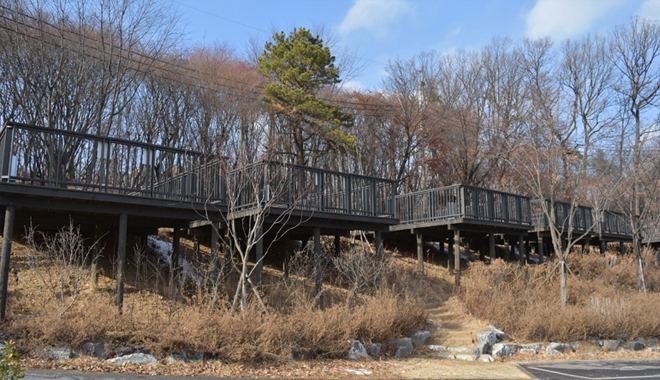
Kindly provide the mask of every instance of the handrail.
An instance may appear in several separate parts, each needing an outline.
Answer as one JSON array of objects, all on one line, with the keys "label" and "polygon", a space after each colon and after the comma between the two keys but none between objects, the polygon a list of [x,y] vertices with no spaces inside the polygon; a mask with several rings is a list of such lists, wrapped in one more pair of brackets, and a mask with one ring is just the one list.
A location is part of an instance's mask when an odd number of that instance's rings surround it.
[{"label": "handrail", "polygon": [[[575,232],[582,233],[586,232],[590,230],[596,233],[604,233],[617,235],[632,236],[630,225],[626,216],[620,213],[608,210],[595,210],[589,206],[577,205],[573,215],[572,227]],[[567,230],[571,206],[568,202],[554,202],[555,226],[562,230]],[[535,229],[540,230],[547,229],[550,225],[549,219],[542,210],[541,204],[542,200],[536,199],[532,201],[532,218]],[[546,203],[551,202],[546,199]]]},{"label": "handrail", "polygon": [[396,208],[397,216],[402,224],[422,223],[462,218],[521,225],[522,226],[531,226],[530,199],[525,196],[467,185],[457,184],[449,186],[424,190],[396,196]]}]

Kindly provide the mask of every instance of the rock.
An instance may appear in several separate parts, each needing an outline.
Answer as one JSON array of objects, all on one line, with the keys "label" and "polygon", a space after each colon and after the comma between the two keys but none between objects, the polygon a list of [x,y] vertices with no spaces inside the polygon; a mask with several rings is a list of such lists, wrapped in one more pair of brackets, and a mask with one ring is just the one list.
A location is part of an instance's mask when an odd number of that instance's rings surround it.
[{"label": "rock", "polygon": [[447,346],[447,351],[457,353],[473,353],[474,349],[469,347],[459,346],[453,346],[455,347],[450,346],[448,348]]},{"label": "rock", "polygon": [[660,352],[660,347],[650,347],[646,349],[646,352]]},{"label": "rock", "polygon": [[452,359],[456,359],[456,356],[452,354],[441,353],[436,355],[441,358]]},{"label": "rock", "polygon": [[633,340],[633,341],[628,342],[626,346],[627,349],[633,351],[640,351],[644,349],[645,348],[645,344],[641,341],[637,340]]},{"label": "rock", "polygon": [[138,352],[138,349],[134,347],[123,346],[119,346],[114,348],[114,354],[119,357],[124,356],[125,356]]},{"label": "rock", "polygon": [[435,351],[445,351],[447,350],[447,346],[443,345],[428,345],[427,348],[428,348]]},{"label": "rock", "polygon": [[404,338],[400,339],[394,339],[393,342],[397,348],[395,353],[395,357],[399,358],[403,358],[408,356],[413,352],[413,347],[411,338]]},{"label": "rock", "polygon": [[379,356],[382,349],[382,344],[380,343],[371,343],[369,346],[369,351],[370,355],[375,356]]},{"label": "rock", "polygon": [[83,348],[83,353],[86,355],[96,357],[102,359],[106,359],[110,356],[106,349],[106,345],[108,342],[108,340],[103,340],[101,341],[84,343]]},{"label": "rock", "polygon": [[546,344],[541,342],[537,342],[537,343],[524,344],[523,343],[522,348],[531,349],[536,349],[540,351],[542,349],[546,347]]},{"label": "rock", "polygon": [[176,362],[181,362],[188,363],[192,361],[183,353],[175,352],[171,354],[164,360],[169,364]]},{"label": "rock", "polygon": [[348,355],[348,359],[352,360],[356,360],[362,357],[365,358],[369,358],[369,354],[368,354],[366,349],[363,344],[359,341],[357,340],[353,340]]},{"label": "rock", "polygon": [[495,358],[491,355],[485,354],[487,355],[480,355],[479,359],[478,360],[482,362],[495,362]]},{"label": "rock", "polygon": [[54,348],[47,348],[43,350],[42,356],[46,358],[57,360],[64,360],[71,359],[77,357],[76,353],[67,347],[56,347]]},{"label": "rock", "polygon": [[507,343],[498,343],[492,346],[492,355],[495,357],[504,357],[511,356],[517,352],[521,347],[521,346],[517,344]]},{"label": "rock", "polygon": [[646,345],[649,347],[654,347],[659,345],[660,343],[660,339],[659,339],[655,337],[651,337],[646,339]]},{"label": "rock", "polygon": [[597,343],[603,348],[604,351],[613,352],[619,349],[624,342],[621,340],[602,340]]},{"label": "rock", "polygon": [[561,353],[565,353],[570,352],[572,351],[572,347],[568,344],[564,343],[555,343],[553,342],[548,345],[546,349],[546,353],[550,355],[555,355]]},{"label": "rock", "polygon": [[459,360],[470,361],[476,361],[479,356],[475,355],[465,354],[456,354],[455,357],[455,359]]},{"label": "rock", "polygon": [[510,336],[503,331],[492,325],[486,326],[491,329],[491,331],[495,333],[499,341],[509,341],[511,340]]},{"label": "rock", "polygon": [[488,342],[488,345],[491,346],[499,342],[498,338],[496,333],[492,331],[487,332],[478,333],[477,332],[476,337],[479,342]]},{"label": "rock", "polygon": [[572,341],[574,342],[570,342],[569,344],[574,352],[577,352],[579,350],[581,343],[580,341]]},{"label": "rock", "polygon": [[539,353],[539,352],[538,348],[523,348],[521,349],[520,349],[519,353],[524,354],[531,354],[535,355]]},{"label": "rock", "polygon": [[139,353],[134,353],[132,354],[126,355],[119,357],[113,358],[108,361],[114,364],[122,364],[130,362],[130,363],[145,364],[154,364],[159,362],[155,357],[149,354]]},{"label": "rock", "polygon": [[473,350],[475,355],[479,355],[488,354],[491,352],[491,345],[486,341],[482,341],[475,345],[475,346]]},{"label": "rock", "polygon": [[431,332],[429,331],[420,331],[413,333],[411,337],[412,342],[416,345],[423,345],[427,339],[431,336]]}]

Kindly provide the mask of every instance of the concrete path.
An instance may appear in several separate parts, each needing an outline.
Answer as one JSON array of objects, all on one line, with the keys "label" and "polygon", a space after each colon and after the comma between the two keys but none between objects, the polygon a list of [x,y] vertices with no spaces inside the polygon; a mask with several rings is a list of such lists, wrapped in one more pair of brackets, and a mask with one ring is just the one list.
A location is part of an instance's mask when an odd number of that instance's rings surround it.
[{"label": "concrete path", "polygon": [[587,361],[565,362],[556,362],[516,363],[520,368],[534,378],[542,380],[574,380],[578,379],[599,380],[632,380],[636,379],[643,380],[660,379],[660,360],[650,360],[630,361],[627,360],[623,361]]}]

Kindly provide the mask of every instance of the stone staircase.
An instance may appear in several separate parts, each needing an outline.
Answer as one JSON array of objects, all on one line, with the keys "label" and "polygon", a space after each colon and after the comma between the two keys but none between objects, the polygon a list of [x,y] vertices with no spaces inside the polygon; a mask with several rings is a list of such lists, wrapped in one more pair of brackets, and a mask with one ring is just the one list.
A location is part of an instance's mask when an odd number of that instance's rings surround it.
[{"label": "stone staircase", "polygon": [[424,307],[430,321],[436,326],[431,331],[431,335],[426,342],[427,346],[441,357],[466,356],[470,356],[474,347],[477,343],[476,334],[482,332],[490,330],[488,326],[462,314],[458,314],[449,306],[444,303],[427,303]]}]

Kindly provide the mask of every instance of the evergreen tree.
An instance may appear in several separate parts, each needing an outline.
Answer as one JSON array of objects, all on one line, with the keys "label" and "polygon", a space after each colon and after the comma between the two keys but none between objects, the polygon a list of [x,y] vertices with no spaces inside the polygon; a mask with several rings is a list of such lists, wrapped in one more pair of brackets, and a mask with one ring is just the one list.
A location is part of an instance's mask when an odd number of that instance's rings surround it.
[{"label": "evergreen tree", "polygon": [[329,150],[344,152],[354,145],[356,138],[345,133],[342,129],[353,126],[353,115],[342,112],[339,106],[328,103],[317,96],[322,89],[339,83],[339,68],[334,65],[335,58],[319,36],[314,36],[308,29],[296,28],[287,35],[283,32],[275,33],[270,41],[265,44],[265,48],[259,59],[259,72],[274,81],[266,87],[262,98],[273,116],[271,119],[281,134],[280,153],[293,156],[296,164],[305,165],[309,157],[323,154]]}]

